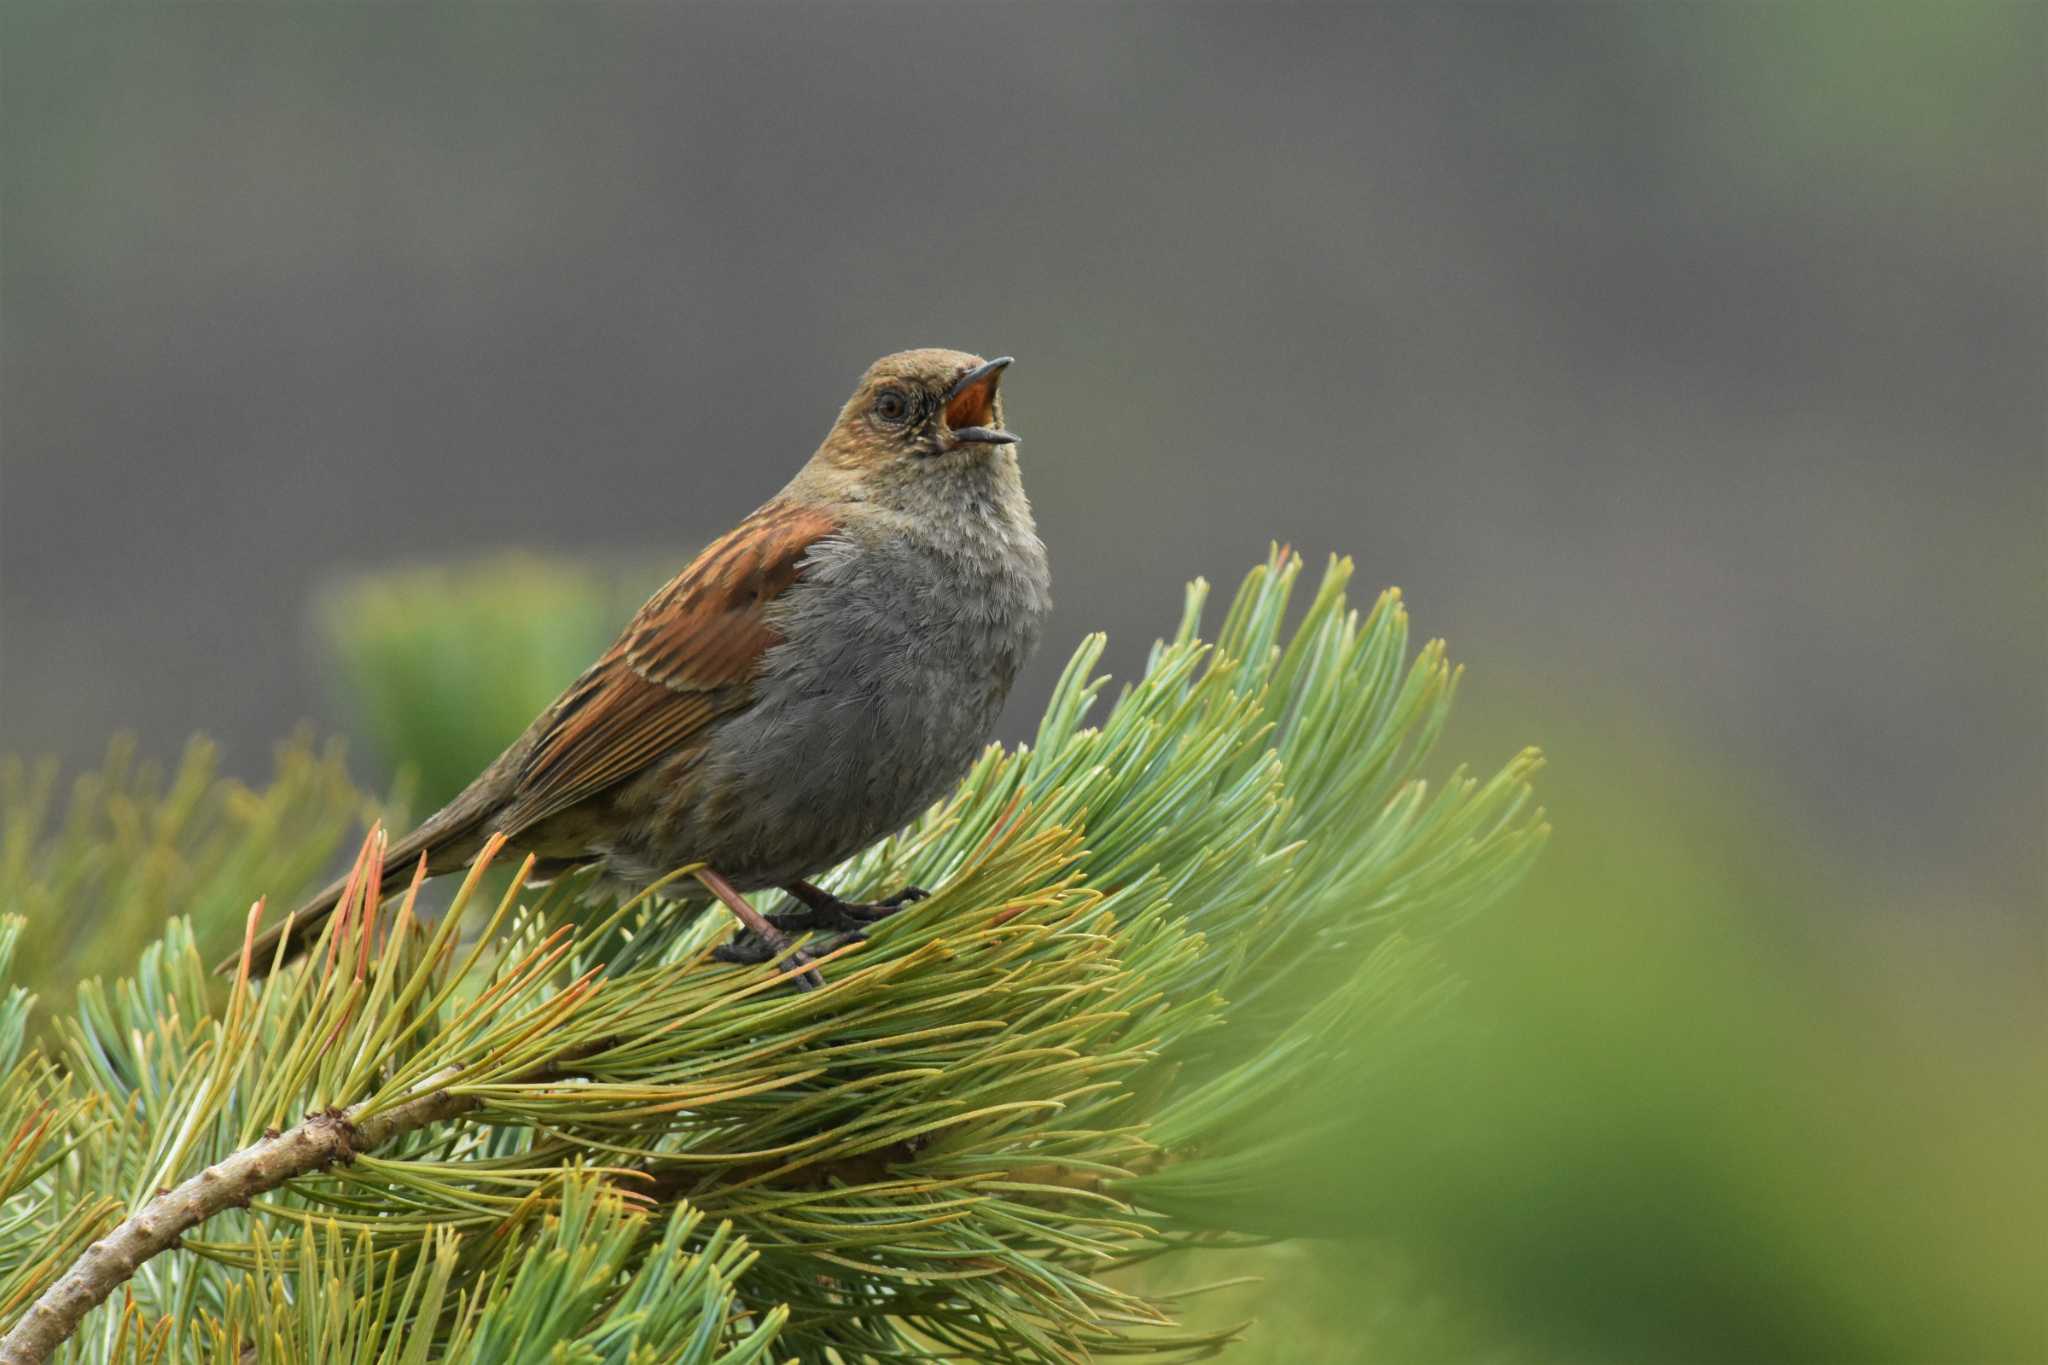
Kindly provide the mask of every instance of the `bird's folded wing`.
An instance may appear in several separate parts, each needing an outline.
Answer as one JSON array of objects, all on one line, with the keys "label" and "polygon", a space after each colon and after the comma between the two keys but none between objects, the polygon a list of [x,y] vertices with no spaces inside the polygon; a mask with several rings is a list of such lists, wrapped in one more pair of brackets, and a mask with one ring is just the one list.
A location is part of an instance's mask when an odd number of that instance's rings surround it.
[{"label": "bird's folded wing", "polygon": [[642,607],[612,647],[559,699],[519,771],[511,800],[498,827],[513,836],[633,775],[699,736],[713,720],[747,703],[762,655],[779,640],[767,608],[798,579],[809,547],[838,528],[831,518],[818,510],[772,501],[704,550],[689,566]]}]

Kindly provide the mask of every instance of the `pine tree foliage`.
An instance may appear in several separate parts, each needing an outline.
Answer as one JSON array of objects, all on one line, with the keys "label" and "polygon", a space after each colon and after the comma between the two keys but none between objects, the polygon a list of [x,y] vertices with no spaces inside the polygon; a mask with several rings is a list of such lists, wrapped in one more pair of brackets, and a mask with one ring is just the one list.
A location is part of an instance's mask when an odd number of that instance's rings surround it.
[{"label": "pine tree foliage", "polygon": [[171,769],[138,759],[132,738],[114,740],[102,769],[78,779],[59,810],[57,764],[0,758],[0,906],[34,926],[16,945],[16,972],[59,998],[40,1001],[45,1008],[67,1004],[73,984],[95,974],[125,971],[171,916],[197,913],[208,918],[207,927],[225,930],[255,887],[284,902],[310,890],[328,865],[351,823],[372,809],[350,783],[337,745],[316,752],[304,739],[278,746],[271,783],[261,789],[218,779],[218,751],[205,739],[194,739]]},{"label": "pine tree foliage", "polygon": [[[1247,578],[1211,644],[1199,638],[1206,588],[1193,584],[1178,628],[1098,722],[1100,636],[1082,642],[1029,746],[988,751],[952,799],[826,879],[843,895],[885,894],[912,882],[935,892],[825,962],[826,988],[794,993],[765,970],[711,961],[724,917],[686,913],[664,899],[689,877],[615,907],[575,877],[487,904],[480,871],[430,924],[413,886],[376,886],[381,834],[366,841],[351,893],[316,951],[263,982],[210,980],[198,935],[274,877],[315,865],[334,821],[280,822],[268,860],[233,862],[249,880],[199,879],[207,904],[167,923],[121,980],[86,982],[36,1047],[19,987],[0,1009],[0,1134],[0,1325],[12,1330],[0,1360],[33,1359],[18,1343],[107,1247],[144,1249],[54,1358],[79,1361],[428,1361],[1070,1360],[1098,1355],[1202,1352],[1224,1338],[1174,1328],[1171,1308],[1118,1286],[1117,1266],[1251,1232],[1284,1235],[1298,1184],[1353,1154],[1347,1135],[1369,1120],[1373,1073],[1420,1054],[1454,989],[1430,940],[1513,885],[1548,833],[1530,795],[1531,751],[1488,778],[1417,776],[1447,718],[1457,676],[1434,641],[1409,658],[1407,615],[1391,591],[1362,616],[1347,605],[1348,561],[1333,562],[1293,631],[1284,628],[1301,563],[1279,552]],[[16,830],[9,803],[10,867],[70,866]],[[8,881],[9,909],[61,901],[27,874]],[[0,955],[38,932],[9,920]]]}]

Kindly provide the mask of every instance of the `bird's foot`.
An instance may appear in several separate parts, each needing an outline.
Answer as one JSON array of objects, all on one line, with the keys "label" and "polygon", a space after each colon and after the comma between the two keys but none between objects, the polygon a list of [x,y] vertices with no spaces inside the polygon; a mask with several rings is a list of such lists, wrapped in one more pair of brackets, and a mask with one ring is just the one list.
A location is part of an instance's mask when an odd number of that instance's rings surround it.
[{"label": "bird's foot", "polygon": [[713,949],[711,955],[714,960],[741,965],[760,965],[782,958],[785,953],[782,972],[785,979],[799,991],[815,990],[825,985],[823,975],[811,964],[824,953],[803,946],[790,950],[790,939],[775,930],[766,936],[749,928],[727,943]]},{"label": "bird's foot", "polygon": [[862,929],[884,919],[911,904],[928,897],[929,893],[915,886],[907,887],[892,897],[873,903],[847,902],[808,882],[794,882],[782,888],[804,905],[804,909],[767,916],[767,920],[780,932],[826,930],[838,932],[842,937],[834,942],[835,947],[843,942],[860,941]]},{"label": "bird's foot", "polygon": [[[744,965],[759,965],[783,958],[785,978],[802,991],[823,986],[823,975],[812,965],[816,960],[867,938],[864,929],[928,895],[924,890],[912,886],[887,899],[872,903],[847,902],[808,882],[794,882],[783,888],[805,908],[763,917],[722,878],[700,872],[699,877],[730,907],[745,927],[739,935],[711,952],[715,960]],[[829,939],[792,950],[790,934],[821,931],[833,933]]]},{"label": "bird's foot", "polygon": [[781,958],[788,964],[783,978],[800,991],[819,989],[825,984],[822,975],[813,965],[814,955],[805,948],[792,949],[789,937],[766,920],[726,878],[707,867],[696,871],[697,879],[723,903],[743,925],[745,932],[733,941],[714,950],[713,956],[721,960],[746,964],[758,964]]}]

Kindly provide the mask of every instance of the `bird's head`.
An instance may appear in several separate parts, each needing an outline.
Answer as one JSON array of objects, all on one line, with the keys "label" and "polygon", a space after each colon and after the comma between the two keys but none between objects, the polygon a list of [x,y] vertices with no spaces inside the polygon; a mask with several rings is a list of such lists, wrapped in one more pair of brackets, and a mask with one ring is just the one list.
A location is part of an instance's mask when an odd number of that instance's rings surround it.
[{"label": "bird's head", "polygon": [[1006,454],[1018,439],[1003,428],[999,384],[1010,357],[985,360],[972,354],[942,349],[916,349],[886,356],[871,365],[841,412],[819,453],[820,459],[851,474],[894,474],[909,479]]}]

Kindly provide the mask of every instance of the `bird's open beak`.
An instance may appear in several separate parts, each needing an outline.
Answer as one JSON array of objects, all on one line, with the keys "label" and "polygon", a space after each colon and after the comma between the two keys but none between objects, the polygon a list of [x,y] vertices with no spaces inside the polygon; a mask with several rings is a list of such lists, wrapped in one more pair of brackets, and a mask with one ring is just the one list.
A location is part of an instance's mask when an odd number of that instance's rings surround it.
[{"label": "bird's open beak", "polygon": [[1014,444],[1017,436],[992,425],[994,402],[1002,371],[1013,362],[1011,357],[1000,357],[982,364],[961,377],[946,396],[945,421],[954,443]]}]

